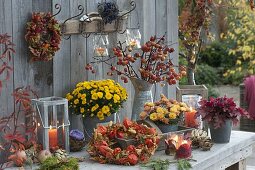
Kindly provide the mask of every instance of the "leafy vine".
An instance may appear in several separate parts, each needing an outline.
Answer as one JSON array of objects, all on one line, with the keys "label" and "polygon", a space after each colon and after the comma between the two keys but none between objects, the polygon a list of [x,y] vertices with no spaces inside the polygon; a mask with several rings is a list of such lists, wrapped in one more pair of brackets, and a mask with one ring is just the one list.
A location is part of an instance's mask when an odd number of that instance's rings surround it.
[{"label": "leafy vine", "polygon": [[9,80],[10,78],[10,74],[13,70],[13,69],[10,64],[11,59],[13,54],[15,53],[15,50],[13,49],[14,45],[11,40],[11,36],[10,36],[6,33],[4,34],[0,34],[0,50],[2,47],[2,52],[0,52],[0,94],[2,89],[3,83],[3,82]]}]

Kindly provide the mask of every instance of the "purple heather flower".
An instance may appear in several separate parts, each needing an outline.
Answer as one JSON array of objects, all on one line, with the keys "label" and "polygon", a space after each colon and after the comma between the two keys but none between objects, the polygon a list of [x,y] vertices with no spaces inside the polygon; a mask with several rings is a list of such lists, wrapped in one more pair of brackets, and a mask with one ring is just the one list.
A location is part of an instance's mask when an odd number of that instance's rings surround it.
[{"label": "purple heather flower", "polygon": [[81,130],[75,129],[73,130],[71,130],[70,133],[70,137],[71,137],[77,140],[83,140],[84,139],[84,135],[83,132],[79,131]]}]

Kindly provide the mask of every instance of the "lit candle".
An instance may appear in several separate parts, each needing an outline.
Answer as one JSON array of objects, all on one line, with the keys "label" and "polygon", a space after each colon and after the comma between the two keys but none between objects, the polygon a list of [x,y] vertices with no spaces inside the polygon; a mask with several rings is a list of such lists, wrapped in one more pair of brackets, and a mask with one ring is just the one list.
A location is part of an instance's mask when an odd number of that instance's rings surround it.
[{"label": "lit candle", "polygon": [[101,47],[97,47],[96,50],[96,56],[105,56],[105,53],[106,49]]},{"label": "lit candle", "polygon": [[198,128],[199,124],[198,126],[198,122],[195,116],[196,112],[196,110],[193,110],[191,107],[190,111],[185,113],[185,125],[189,127]]},{"label": "lit candle", "polygon": [[132,47],[136,47],[137,43],[136,40],[132,39],[131,39],[129,43],[130,46]]},{"label": "lit candle", "polygon": [[57,129],[56,128],[52,128],[50,125],[49,134],[49,144],[50,148],[56,147],[58,145],[57,134]]}]

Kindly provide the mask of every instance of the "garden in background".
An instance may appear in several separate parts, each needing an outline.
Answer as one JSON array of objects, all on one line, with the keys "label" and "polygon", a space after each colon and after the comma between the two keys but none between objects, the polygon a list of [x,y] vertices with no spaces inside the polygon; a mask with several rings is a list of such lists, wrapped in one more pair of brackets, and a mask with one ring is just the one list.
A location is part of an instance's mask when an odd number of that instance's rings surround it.
[{"label": "garden in background", "polygon": [[[180,11],[179,14],[180,52],[180,63],[187,65],[189,65],[189,60],[187,60],[187,56],[191,55],[195,55],[194,68],[194,73],[195,83],[198,85],[205,84],[209,90],[209,96],[219,96],[221,91],[220,88],[224,89],[223,94],[231,91],[231,88],[238,93],[235,95],[239,97],[239,86],[242,83],[245,77],[254,74],[255,68],[254,69],[255,59],[255,30],[254,26],[255,20],[255,15],[253,11],[251,11],[249,3],[245,1],[233,1],[235,0],[228,1],[224,0],[212,6],[207,6],[207,12],[201,16],[201,12],[196,16],[196,14],[203,6],[199,4],[190,4],[189,6],[181,0],[179,4]],[[183,78],[180,82],[181,85],[189,84],[189,75],[187,78]],[[188,18],[189,17],[188,8],[196,19]],[[194,35],[198,34],[197,39],[189,39],[190,35]],[[188,28],[189,32],[185,32],[185,28]],[[203,24],[201,24],[201,18],[203,18]],[[225,91],[225,89],[230,89],[230,90]],[[189,21],[182,21],[186,19]]]}]

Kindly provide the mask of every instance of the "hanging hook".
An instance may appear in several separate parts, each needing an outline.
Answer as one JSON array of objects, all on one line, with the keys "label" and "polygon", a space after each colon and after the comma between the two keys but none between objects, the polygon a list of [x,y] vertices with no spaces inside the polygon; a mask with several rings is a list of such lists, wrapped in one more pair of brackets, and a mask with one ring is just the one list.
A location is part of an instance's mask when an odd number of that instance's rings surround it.
[{"label": "hanging hook", "polygon": [[61,5],[57,3],[56,5],[55,3],[55,9],[56,9],[59,11],[55,14],[51,16],[54,17],[60,13],[61,11]]},{"label": "hanging hook", "polygon": [[[78,8],[79,11],[82,11],[80,13],[72,17],[66,19],[63,23],[62,33],[63,31],[64,33],[65,28],[65,24],[67,21],[77,17],[83,14],[84,10],[84,7],[81,5],[79,5]],[[71,35],[69,35],[66,39],[64,36],[62,37],[66,40],[70,39]]]},{"label": "hanging hook", "polygon": [[123,16],[128,14],[132,12],[134,9],[135,11],[136,5],[135,1],[131,1],[130,3],[131,7],[131,9],[127,12],[123,14],[120,16],[119,17],[119,18],[123,17]]},{"label": "hanging hook", "polygon": [[82,11],[80,13],[72,17],[66,19],[63,24],[65,24],[67,21],[77,17],[83,14],[84,10],[84,7],[81,5],[79,5],[78,8],[79,11]]}]

